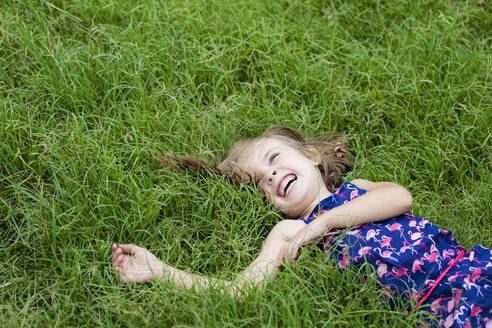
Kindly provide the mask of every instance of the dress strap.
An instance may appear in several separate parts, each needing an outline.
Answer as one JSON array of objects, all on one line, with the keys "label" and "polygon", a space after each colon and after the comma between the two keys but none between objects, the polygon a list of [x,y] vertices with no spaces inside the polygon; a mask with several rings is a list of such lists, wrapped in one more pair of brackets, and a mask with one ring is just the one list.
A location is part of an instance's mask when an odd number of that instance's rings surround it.
[{"label": "dress strap", "polygon": [[449,262],[448,266],[440,275],[434,282],[429,290],[424,296],[419,299],[413,311],[414,312],[418,309],[423,302],[428,298],[446,275],[456,264],[458,262],[465,256],[466,252],[466,250],[461,249],[458,253],[458,255],[453,260]]}]

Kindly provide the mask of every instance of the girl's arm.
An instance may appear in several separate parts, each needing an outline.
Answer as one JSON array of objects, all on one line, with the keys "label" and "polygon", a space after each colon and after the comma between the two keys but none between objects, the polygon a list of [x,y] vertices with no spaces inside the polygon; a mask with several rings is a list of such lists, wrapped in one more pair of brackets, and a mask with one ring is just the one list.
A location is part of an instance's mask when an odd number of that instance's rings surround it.
[{"label": "girl's arm", "polygon": [[113,245],[112,265],[115,271],[119,273],[121,281],[132,283],[141,283],[156,279],[166,279],[178,287],[190,290],[198,291],[212,287],[227,286],[231,295],[239,297],[247,292],[247,287],[254,286],[261,286],[265,279],[275,278],[282,263],[280,256],[281,251],[287,244],[305,225],[301,220],[283,220],[274,227],[266,239],[259,255],[245,270],[240,273],[234,281],[225,281],[185,272],[168,265],[159,260],[150,252],[144,248],[133,245]]},{"label": "girl's arm", "polygon": [[325,232],[331,228],[343,228],[356,225],[380,221],[397,216],[410,210],[413,203],[412,197],[408,190],[402,186],[398,184],[390,182],[373,182],[361,179],[357,179],[350,182],[360,188],[367,190],[367,193],[331,210],[320,215],[321,220],[320,224],[326,228]]},{"label": "girl's arm", "polygon": [[389,182],[373,182],[366,180],[358,179],[351,182],[358,187],[367,190],[367,193],[320,215],[299,231],[286,248],[283,249],[281,257],[287,261],[296,257],[299,246],[317,241],[331,228],[340,228],[379,221],[394,217],[410,210],[412,206],[412,198],[407,189],[400,185]]}]

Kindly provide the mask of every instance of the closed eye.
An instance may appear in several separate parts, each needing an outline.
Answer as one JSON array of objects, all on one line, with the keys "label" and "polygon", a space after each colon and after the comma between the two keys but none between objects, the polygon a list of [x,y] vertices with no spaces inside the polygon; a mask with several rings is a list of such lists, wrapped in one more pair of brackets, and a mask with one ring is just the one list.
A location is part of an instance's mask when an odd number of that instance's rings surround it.
[{"label": "closed eye", "polygon": [[279,154],[280,153],[275,153],[271,155],[269,159],[269,163],[272,164],[273,162]]}]

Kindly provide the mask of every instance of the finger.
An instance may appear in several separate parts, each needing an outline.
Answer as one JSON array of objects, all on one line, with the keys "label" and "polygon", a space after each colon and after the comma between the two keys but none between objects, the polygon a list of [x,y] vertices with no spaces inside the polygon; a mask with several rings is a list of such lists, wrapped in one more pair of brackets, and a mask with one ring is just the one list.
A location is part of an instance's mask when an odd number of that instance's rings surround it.
[{"label": "finger", "polygon": [[293,242],[290,246],[289,249],[289,253],[288,255],[290,263],[293,263],[295,259],[297,256],[297,254],[299,247],[297,243]]},{"label": "finger", "polygon": [[113,252],[119,247],[114,243],[113,242],[112,247]]},{"label": "finger", "polygon": [[296,259],[299,248],[299,246],[298,245],[294,245],[294,246],[291,251],[291,259]]},{"label": "finger", "polygon": [[294,248],[289,255],[290,255],[289,260],[291,264],[295,264],[296,252],[296,251]]},{"label": "finger", "polygon": [[117,249],[113,251],[113,255],[112,256],[111,261],[114,265],[114,262],[119,255],[122,254],[122,250],[119,248],[117,248]]},{"label": "finger", "polygon": [[119,267],[119,268],[123,269],[123,263],[125,259],[125,255],[124,254],[120,254],[122,255],[119,255],[117,259],[115,261],[115,266]]},{"label": "finger", "polygon": [[114,251],[113,257],[115,260],[121,255],[123,254],[123,250],[122,249],[118,247],[115,252]]},{"label": "finger", "polygon": [[282,248],[279,253],[278,258],[281,262],[285,262],[285,250],[286,249]]},{"label": "finger", "polygon": [[117,262],[117,258],[115,258],[112,262],[112,266],[114,269],[118,268]]},{"label": "finger", "polygon": [[290,249],[291,245],[289,243],[286,248],[283,255],[283,261],[289,265],[290,265],[291,260],[290,256],[291,252],[290,254]]},{"label": "finger", "polygon": [[120,260],[124,257],[123,256],[121,253],[119,256],[115,257],[114,261],[112,263],[113,268],[115,269],[119,268],[117,269],[122,269],[121,263],[122,261]]},{"label": "finger", "polygon": [[137,246],[132,244],[120,244],[119,247],[120,248],[125,252],[133,255],[140,247]]},{"label": "finger", "polygon": [[123,277],[123,272],[121,267],[116,265],[115,261],[113,264],[113,270],[120,281],[123,281],[122,275]]},{"label": "finger", "polygon": [[300,246],[302,246],[304,243],[305,237],[307,236],[307,232],[301,236],[293,241],[291,251],[291,255],[294,260],[297,256]]}]

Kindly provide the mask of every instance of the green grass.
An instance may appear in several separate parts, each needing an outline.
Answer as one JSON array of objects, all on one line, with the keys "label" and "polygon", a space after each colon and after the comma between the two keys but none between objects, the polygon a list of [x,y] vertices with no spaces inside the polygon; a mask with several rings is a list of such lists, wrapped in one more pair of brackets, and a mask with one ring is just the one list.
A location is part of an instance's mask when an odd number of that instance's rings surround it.
[{"label": "green grass", "polygon": [[339,273],[318,249],[304,250],[296,266],[285,270],[262,291],[255,289],[243,303],[211,290],[200,295],[180,292],[163,282],[131,287],[117,282],[109,265],[111,242],[131,242],[147,247],[162,259],[176,267],[230,280],[257,255],[263,240],[281,215],[262,203],[258,193],[228,185],[220,177],[201,177],[185,172],[162,169],[153,157],[170,150],[180,154],[221,155],[237,137],[257,135],[274,123],[296,127],[313,136],[333,131],[346,132],[357,166],[347,177],[395,181],[407,187],[414,197],[414,212],[451,231],[467,249],[477,243],[492,247],[492,177],[491,173],[492,85],[492,7],[480,8],[475,1],[224,1],[137,1],[133,0],[47,1],[3,1],[0,7],[0,321],[5,326],[19,327],[114,326],[186,326],[255,327],[259,326],[394,327],[418,326],[419,317],[406,315],[404,305],[393,310],[378,294],[373,280],[362,285],[356,272]]}]

